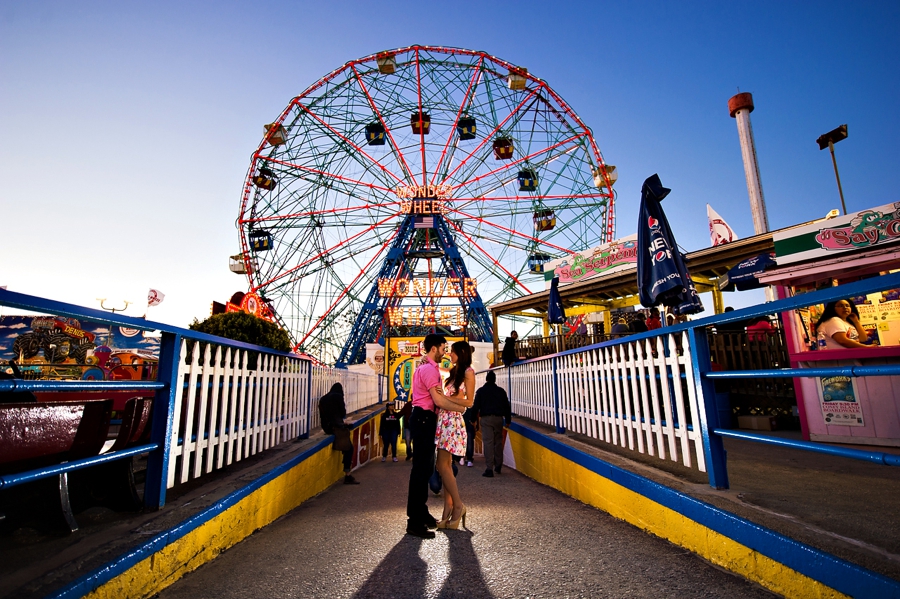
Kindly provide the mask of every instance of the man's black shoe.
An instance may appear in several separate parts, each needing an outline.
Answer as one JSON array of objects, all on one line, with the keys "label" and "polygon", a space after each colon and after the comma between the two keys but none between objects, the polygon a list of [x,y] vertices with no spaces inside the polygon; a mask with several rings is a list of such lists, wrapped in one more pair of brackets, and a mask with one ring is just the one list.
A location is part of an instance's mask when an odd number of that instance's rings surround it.
[{"label": "man's black shoe", "polygon": [[344,478],[343,484],[347,485],[360,484],[354,477],[350,475],[346,475]]},{"label": "man's black shoe", "polygon": [[431,539],[435,538],[435,533],[429,530],[423,525],[418,525],[408,524],[406,530],[406,534],[407,534],[425,539]]},{"label": "man's black shoe", "polygon": [[425,522],[425,526],[430,529],[436,529],[437,527],[437,521],[434,517],[429,515],[426,519]]},{"label": "man's black shoe", "polygon": [[486,469],[482,476],[487,477],[494,477],[494,472],[489,468],[487,469]]},{"label": "man's black shoe", "polygon": [[494,470],[497,474],[500,474],[501,472],[501,466],[496,466]]}]

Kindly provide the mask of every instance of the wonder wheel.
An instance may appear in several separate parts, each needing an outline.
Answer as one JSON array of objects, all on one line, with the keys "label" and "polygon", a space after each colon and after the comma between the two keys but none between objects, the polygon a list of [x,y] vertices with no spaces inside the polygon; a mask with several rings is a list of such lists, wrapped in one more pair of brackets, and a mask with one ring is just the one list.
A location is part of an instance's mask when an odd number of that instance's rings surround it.
[{"label": "wonder wheel", "polygon": [[293,336],[298,349],[327,363],[350,364],[364,360],[364,345],[386,335],[389,325],[466,331],[470,339],[490,340],[493,328],[484,305],[544,290],[543,263],[614,239],[613,185],[616,170],[605,163],[588,128],[549,85],[523,68],[482,52],[433,46],[413,46],[374,54],[342,65],[295,97],[267,129],[249,165],[238,222],[243,249],[237,267]]}]

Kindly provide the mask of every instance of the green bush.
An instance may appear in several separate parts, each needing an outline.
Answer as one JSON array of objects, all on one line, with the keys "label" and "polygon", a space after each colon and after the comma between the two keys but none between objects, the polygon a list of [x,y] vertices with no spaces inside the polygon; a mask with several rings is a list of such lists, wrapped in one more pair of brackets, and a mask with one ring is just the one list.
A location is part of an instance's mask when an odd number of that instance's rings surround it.
[{"label": "green bush", "polygon": [[270,348],[277,351],[290,352],[292,348],[291,339],[287,332],[275,324],[243,312],[230,312],[214,315],[201,322],[196,320],[189,326],[191,330]]}]

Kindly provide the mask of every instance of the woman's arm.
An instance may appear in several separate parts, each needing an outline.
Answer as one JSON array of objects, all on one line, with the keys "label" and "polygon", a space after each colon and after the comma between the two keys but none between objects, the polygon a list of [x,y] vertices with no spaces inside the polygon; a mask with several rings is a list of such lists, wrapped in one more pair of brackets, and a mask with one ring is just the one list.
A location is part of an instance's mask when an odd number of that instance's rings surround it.
[{"label": "woman's arm", "polygon": [[445,410],[457,412],[464,412],[466,408],[455,401],[454,398],[449,397],[444,394],[439,387],[437,386],[430,388],[430,395],[435,405],[440,408]]},{"label": "woman's arm", "polygon": [[847,322],[856,329],[859,337],[860,342],[868,341],[868,334],[862,326],[858,316],[855,314],[851,313],[849,317]]},{"label": "woman's arm", "polygon": [[845,332],[835,332],[832,336],[833,340],[842,346],[846,348],[869,348],[870,346],[860,343],[855,340],[851,339],[847,336]]},{"label": "woman's arm", "polygon": [[463,405],[467,408],[472,407],[474,403],[475,385],[475,373],[471,370],[466,370],[464,382],[465,394],[465,402]]}]

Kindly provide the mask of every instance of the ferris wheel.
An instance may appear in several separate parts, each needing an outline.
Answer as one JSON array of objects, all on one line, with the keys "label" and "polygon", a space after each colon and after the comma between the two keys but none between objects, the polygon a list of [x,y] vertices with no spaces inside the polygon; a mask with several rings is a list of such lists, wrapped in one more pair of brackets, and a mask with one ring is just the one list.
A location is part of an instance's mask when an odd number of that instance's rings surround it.
[{"label": "ferris wheel", "polygon": [[[605,163],[589,130],[570,107],[545,82],[520,67],[482,52],[434,46],[412,46],[366,56],[341,66],[295,97],[271,125],[252,157],[245,183],[238,222],[242,253],[231,270],[247,274],[251,290],[261,296],[292,335],[297,349],[330,364],[360,362],[359,346],[383,334],[365,312],[372,309],[379,276],[431,277],[440,268],[451,275],[477,281],[477,307],[483,315],[485,305],[544,290],[543,265],[555,258],[613,240],[615,168]],[[479,316],[474,337],[488,337],[492,323]],[[395,262],[399,251],[407,262]]]}]

